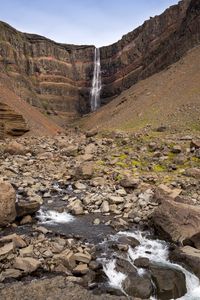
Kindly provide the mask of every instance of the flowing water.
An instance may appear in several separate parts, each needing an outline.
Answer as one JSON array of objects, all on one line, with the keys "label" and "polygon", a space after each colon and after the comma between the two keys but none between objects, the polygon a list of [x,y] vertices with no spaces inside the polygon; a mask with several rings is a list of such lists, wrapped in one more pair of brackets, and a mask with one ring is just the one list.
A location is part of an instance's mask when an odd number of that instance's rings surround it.
[{"label": "flowing water", "polygon": [[94,68],[92,85],[91,94],[91,111],[93,112],[97,110],[100,106],[100,101],[101,83],[101,71],[100,54],[100,50],[99,48],[95,48],[94,61]]},{"label": "flowing water", "polygon": [[[46,226],[51,228],[55,231],[64,233],[71,232],[78,233],[87,239],[89,237],[90,242],[103,245],[103,252],[100,254],[99,259],[103,265],[103,269],[108,279],[108,283],[112,288],[120,290],[126,295],[126,294],[123,290],[123,281],[126,279],[127,275],[116,270],[116,256],[117,256],[113,249],[111,254],[108,249],[108,245],[110,241],[118,241],[119,238],[123,236],[132,237],[136,239],[140,242],[140,245],[133,249],[130,245],[126,258],[134,267],[134,260],[141,257],[147,258],[153,263],[165,267],[181,271],[185,276],[187,292],[187,294],[177,300],[200,300],[200,283],[198,278],[180,265],[170,262],[168,258],[169,254],[169,248],[166,242],[159,240],[152,240],[148,233],[134,230],[131,232],[120,232],[115,235],[109,232],[109,226],[104,225],[94,226],[92,221],[91,216],[74,217],[68,213],[64,212],[60,213],[52,210],[41,210],[38,215],[39,221]],[[141,268],[136,268],[141,277],[147,271]],[[101,239],[95,238],[100,234]],[[151,300],[155,300],[156,298],[152,296]],[[106,238],[103,242],[103,234]]]}]

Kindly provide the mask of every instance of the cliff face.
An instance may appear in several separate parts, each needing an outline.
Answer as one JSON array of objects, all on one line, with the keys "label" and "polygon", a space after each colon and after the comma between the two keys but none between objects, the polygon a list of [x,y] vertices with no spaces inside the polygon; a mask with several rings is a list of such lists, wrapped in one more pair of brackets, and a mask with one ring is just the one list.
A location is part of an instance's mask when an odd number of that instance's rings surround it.
[{"label": "cliff face", "polygon": [[[12,83],[9,88],[32,105],[36,106],[44,110],[49,114],[62,116],[66,119],[73,118],[79,115],[90,111],[90,91],[93,73],[94,46],[80,46],[59,44],[40,36],[21,33],[4,23],[0,23],[0,73],[5,73],[12,79]],[[103,85],[101,99],[104,104],[140,80],[160,71],[176,61],[180,58],[191,48],[200,43],[200,5],[199,0],[183,0],[177,5],[173,6],[165,11],[162,15],[152,18],[135,30],[124,36],[121,40],[114,44],[100,49],[101,55],[102,81]]]}]

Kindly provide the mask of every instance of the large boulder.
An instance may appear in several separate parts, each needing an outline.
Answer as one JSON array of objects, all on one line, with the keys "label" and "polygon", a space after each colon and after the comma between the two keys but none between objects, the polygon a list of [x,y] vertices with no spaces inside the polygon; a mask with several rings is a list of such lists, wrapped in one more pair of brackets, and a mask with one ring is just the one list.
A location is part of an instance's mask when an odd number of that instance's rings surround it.
[{"label": "large boulder", "polygon": [[76,168],[75,173],[75,177],[78,179],[91,179],[93,177],[94,171],[94,163],[92,162],[84,162],[86,163],[82,163],[79,167]]},{"label": "large boulder", "polygon": [[5,226],[14,221],[16,217],[15,200],[16,202],[16,194],[14,189],[10,183],[2,181],[0,181],[0,226]]},{"label": "large boulder", "polygon": [[12,155],[23,155],[27,153],[27,149],[21,144],[15,141],[12,141],[8,143],[4,150],[5,153],[8,153]]},{"label": "large boulder", "polygon": [[167,199],[162,201],[160,205],[152,214],[152,220],[155,228],[158,234],[159,234],[164,238],[173,241],[173,242],[188,243],[192,240],[193,236],[197,235],[200,231],[200,208],[196,206],[176,202],[172,199]]},{"label": "large boulder", "polygon": [[156,287],[156,294],[159,300],[165,300],[176,299],[183,296],[187,293],[186,285],[185,276],[181,271],[174,269],[170,269],[166,267],[164,267],[152,265],[150,268],[153,281],[155,283]]}]

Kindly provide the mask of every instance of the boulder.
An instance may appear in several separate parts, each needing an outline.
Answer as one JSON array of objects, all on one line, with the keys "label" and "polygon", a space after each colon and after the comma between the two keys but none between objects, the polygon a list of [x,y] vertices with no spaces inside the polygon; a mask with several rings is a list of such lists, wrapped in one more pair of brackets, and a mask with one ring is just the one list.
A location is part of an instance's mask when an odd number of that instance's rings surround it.
[{"label": "boulder", "polygon": [[84,275],[88,273],[89,269],[87,264],[81,264],[77,266],[76,267],[72,272],[74,275]]},{"label": "boulder", "polygon": [[150,262],[148,258],[142,257],[138,257],[140,258],[135,259],[134,264],[137,268],[149,268]]},{"label": "boulder", "polygon": [[37,212],[40,208],[40,203],[36,201],[20,201],[16,203],[16,209],[18,218],[19,217],[23,217],[28,215],[32,215]]},{"label": "boulder", "polygon": [[198,140],[192,140],[190,144],[190,148],[191,150],[195,150],[200,149],[200,139]]},{"label": "boulder", "polygon": [[39,268],[41,264],[39,260],[29,257],[16,257],[14,261],[14,268],[24,271],[26,273],[31,273],[38,269]]},{"label": "boulder", "polygon": [[185,247],[178,248],[171,253],[170,258],[172,260],[177,263],[185,264],[190,270],[192,272],[198,277],[200,278],[200,250],[197,249],[190,246],[183,246]]},{"label": "boulder", "polygon": [[134,179],[133,177],[126,175],[128,176],[126,176],[120,181],[120,185],[125,188],[131,188],[136,189],[138,186],[140,182],[139,179]]},{"label": "boulder", "polygon": [[78,199],[74,201],[68,205],[68,208],[71,213],[75,215],[80,215],[84,214],[83,205],[81,201],[81,200]]},{"label": "boulder", "polygon": [[0,181],[0,226],[5,226],[14,221],[16,217],[16,207],[15,209],[16,194],[14,189],[10,183],[2,181]]},{"label": "boulder", "polygon": [[130,273],[127,278],[126,278],[122,284],[123,288],[126,293],[127,294],[132,297],[137,297],[143,299],[148,299],[151,297],[153,290],[151,279],[146,276],[140,276],[136,273]]},{"label": "boulder", "polygon": [[185,276],[181,271],[174,269],[170,269],[166,267],[157,266],[151,265],[150,268],[153,281],[155,283],[156,287],[156,292],[158,299],[163,300],[168,300],[175,299],[179,298],[183,296],[187,293],[185,278]]},{"label": "boulder", "polygon": [[11,143],[10,141],[6,147],[5,146],[4,152],[7,153],[11,154],[12,155],[23,155],[27,153],[27,149],[21,144],[15,141],[11,141]]},{"label": "boulder", "polygon": [[0,261],[4,260],[8,254],[9,255],[15,248],[14,245],[11,241],[11,243],[6,244],[2,247],[0,247]]},{"label": "boulder", "polygon": [[153,212],[152,216],[152,220],[155,228],[158,233],[163,237],[174,242],[178,242],[183,243],[187,240],[187,241],[191,240],[194,236],[200,232],[200,208],[196,206],[176,202],[172,199],[164,200],[163,198],[162,204]]},{"label": "boulder", "polygon": [[81,253],[78,253],[74,254],[74,259],[78,262],[80,262],[88,264],[91,260],[92,258],[90,254],[86,254],[79,252]]}]

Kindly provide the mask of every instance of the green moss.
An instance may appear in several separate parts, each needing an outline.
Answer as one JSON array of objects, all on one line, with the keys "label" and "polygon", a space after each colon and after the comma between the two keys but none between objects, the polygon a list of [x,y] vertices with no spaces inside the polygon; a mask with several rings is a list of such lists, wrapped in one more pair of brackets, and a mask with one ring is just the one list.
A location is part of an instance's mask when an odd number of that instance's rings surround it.
[{"label": "green moss", "polygon": [[162,165],[158,164],[160,165],[154,165],[153,167],[153,171],[156,172],[162,172],[166,171],[166,167]]},{"label": "green moss", "polygon": [[137,167],[142,167],[143,165],[141,161],[133,160],[132,159],[131,164],[132,166]]},{"label": "green moss", "polygon": [[126,163],[122,162],[117,162],[116,165],[121,167],[124,168],[128,168],[128,165]]}]

